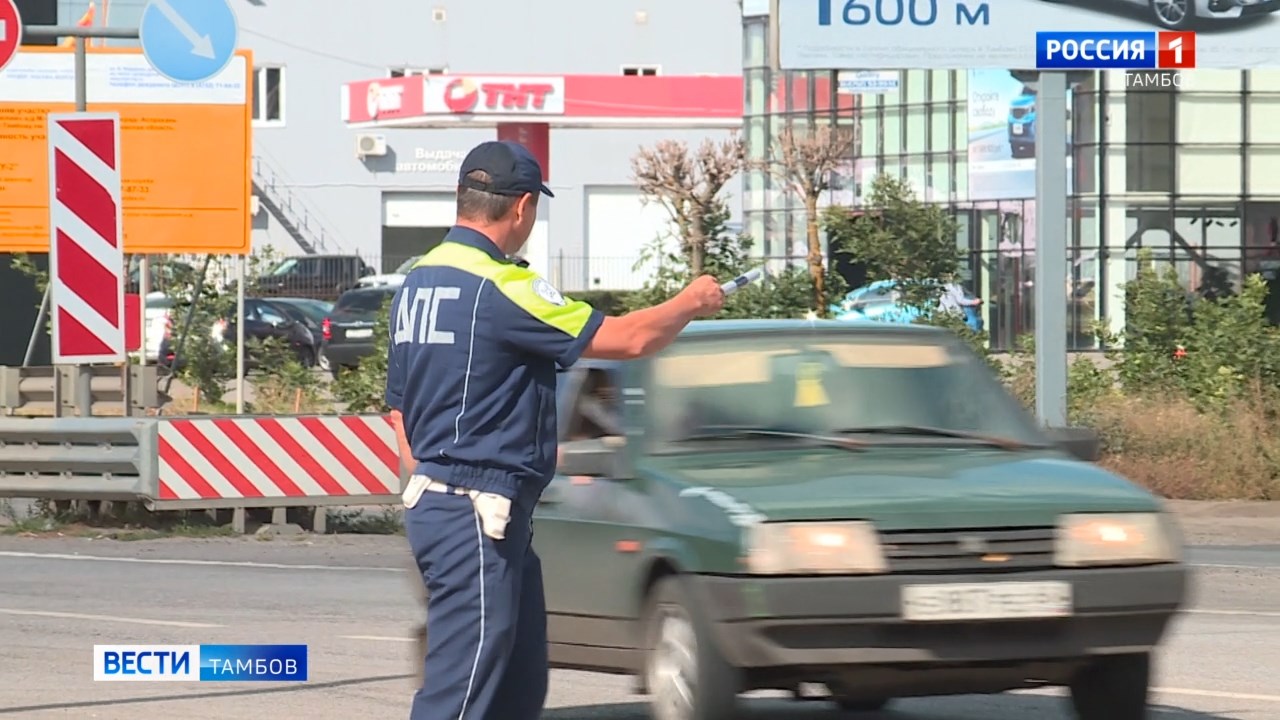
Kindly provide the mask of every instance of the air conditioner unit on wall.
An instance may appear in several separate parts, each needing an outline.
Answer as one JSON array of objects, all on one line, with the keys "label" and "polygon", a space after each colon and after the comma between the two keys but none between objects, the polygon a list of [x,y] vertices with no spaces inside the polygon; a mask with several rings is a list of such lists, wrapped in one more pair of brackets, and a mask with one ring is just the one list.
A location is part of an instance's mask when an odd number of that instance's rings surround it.
[{"label": "air conditioner unit on wall", "polygon": [[373,134],[358,134],[356,140],[356,154],[358,158],[362,158],[372,156],[385,156],[387,153],[387,145],[385,136]]}]

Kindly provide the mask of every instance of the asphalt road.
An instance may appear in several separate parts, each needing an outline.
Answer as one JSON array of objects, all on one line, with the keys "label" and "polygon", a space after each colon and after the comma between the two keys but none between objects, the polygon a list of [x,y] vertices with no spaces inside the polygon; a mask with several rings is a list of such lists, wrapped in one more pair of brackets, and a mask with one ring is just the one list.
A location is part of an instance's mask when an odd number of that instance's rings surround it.
[{"label": "asphalt road", "polygon": [[[253,538],[183,539],[126,542],[75,538],[0,538],[0,716],[135,719],[141,717],[202,719],[269,716],[293,718],[405,717],[413,683],[407,628],[418,611],[410,594],[402,538],[358,536],[298,537],[265,541]],[[1215,521],[1213,543],[1195,546],[1189,561],[1198,564],[1194,608],[1181,618],[1160,657],[1156,717],[1162,720],[1269,720],[1280,716],[1280,545],[1272,532],[1245,533],[1233,542],[1229,526]],[[191,644],[216,643],[306,643],[310,646],[311,682],[292,686],[93,683],[90,658],[92,644]],[[1069,720],[1061,698],[1049,692],[986,697],[961,697],[903,701],[891,712],[859,717],[874,720]],[[647,717],[642,699],[630,694],[626,678],[556,671],[545,718],[560,720],[642,720]],[[824,703],[800,703],[768,695],[749,702],[753,718],[838,718]]]}]

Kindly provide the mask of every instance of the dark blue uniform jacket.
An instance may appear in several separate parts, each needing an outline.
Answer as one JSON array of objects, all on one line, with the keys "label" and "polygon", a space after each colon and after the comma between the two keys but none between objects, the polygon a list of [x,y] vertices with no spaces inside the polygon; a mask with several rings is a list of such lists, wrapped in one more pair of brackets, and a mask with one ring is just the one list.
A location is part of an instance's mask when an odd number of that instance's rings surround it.
[{"label": "dark blue uniform jacket", "polygon": [[526,503],[536,500],[555,472],[557,450],[556,363],[567,368],[579,358],[604,320],[604,315],[586,303],[569,300],[534,272],[510,261],[483,233],[455,226],[440,245],[426,254],[409,273],[392,301],[386,395],[387,405],[402,412],[406,433],[418,464],[415,472],[445,483],[497,494]]}]

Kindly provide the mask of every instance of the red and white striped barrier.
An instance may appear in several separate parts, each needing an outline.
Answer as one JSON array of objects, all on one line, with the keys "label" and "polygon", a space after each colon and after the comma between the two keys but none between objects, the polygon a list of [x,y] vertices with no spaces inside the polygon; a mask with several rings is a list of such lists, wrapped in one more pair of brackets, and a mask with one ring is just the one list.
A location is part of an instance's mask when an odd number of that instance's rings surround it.
[{"label": "red and white striped barrier", "polygon": [[120,123],[119,113],[67,113],[48,115],[50,226],[50,271],[53,363],[60,364],[120,363],[125,359],[122,208],[121,204]]},{"label": "red and white striped barrier", "polygon": [[258,498],[263,506],[287,504],[357,504],[362,497],[398,495],[401,491],[400,463],[394,429],[388,416],[333,416],[329,417],[258,417],[160,420],[158,430],[158,481],[157,504],[177,503],[208,504],[200,501],[226,501],[226,505],[253,506]]}]

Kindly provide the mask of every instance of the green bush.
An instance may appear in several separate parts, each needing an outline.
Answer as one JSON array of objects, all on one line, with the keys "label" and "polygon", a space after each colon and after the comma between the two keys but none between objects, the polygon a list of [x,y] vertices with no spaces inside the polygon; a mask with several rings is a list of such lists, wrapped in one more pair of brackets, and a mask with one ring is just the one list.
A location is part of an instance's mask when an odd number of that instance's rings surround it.
[{"label": "green bush", "polygon": [[1238,294],[1216,292],[1210,297],[1192,295],[1181,284],[1172,267],[1160,272],[1148,251],[1139,255],[1137,276],[1125,286],[1127,328],[1117,336],[1100,333],[1109,346],[1123,345],[1123,350],[1111,352],[1120,385],[1127,394],[1167,396],[1172,393],[1187,399],[1206,410],[1253,396],[1259,390],[1269,394],[1280,388],[1280,330],[1266,320],[1265,307],[1268,287],[1258,275],[1247,275]]},{"label": "green bush", "polygon": [[633,291],[590,290],[574,293],[572,299],[585,302],[604,313],[610,315],[622,313],[632,302]]}]

